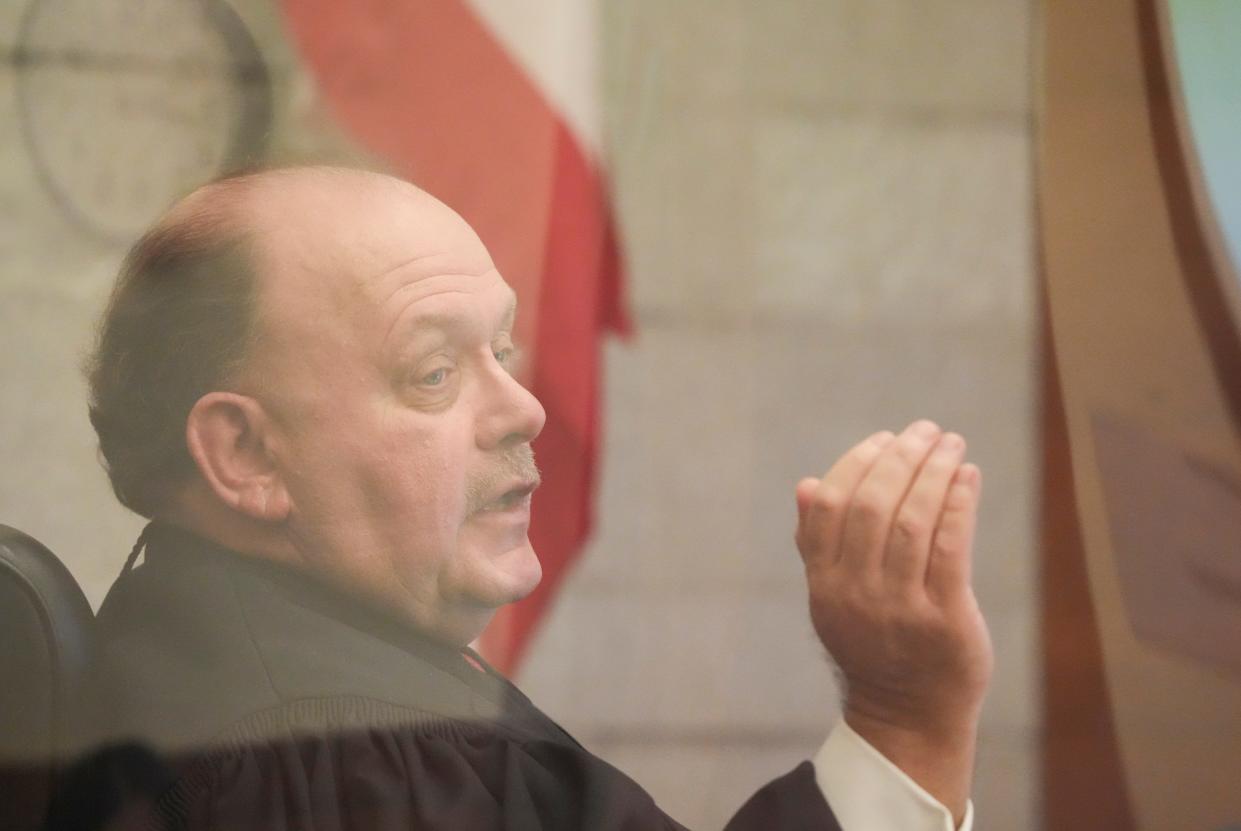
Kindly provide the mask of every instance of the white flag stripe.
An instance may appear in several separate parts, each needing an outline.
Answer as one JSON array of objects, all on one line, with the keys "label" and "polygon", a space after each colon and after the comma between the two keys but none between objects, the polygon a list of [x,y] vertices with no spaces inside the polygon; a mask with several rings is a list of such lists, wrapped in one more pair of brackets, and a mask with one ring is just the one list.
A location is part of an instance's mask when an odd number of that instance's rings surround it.
[{"label": "white flag stripe", "polygon": [[530,77],[550,104],[560,113],[589,156],[596,157],[602,144],[597,82],[598,0],[465,0]]}]

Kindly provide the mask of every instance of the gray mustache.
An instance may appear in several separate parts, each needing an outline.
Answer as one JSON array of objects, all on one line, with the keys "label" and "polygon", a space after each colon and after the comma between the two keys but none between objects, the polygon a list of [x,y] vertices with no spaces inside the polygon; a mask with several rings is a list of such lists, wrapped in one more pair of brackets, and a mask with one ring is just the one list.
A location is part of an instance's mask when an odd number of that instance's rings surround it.
[{"label": "gray mustache", "polygon": [[528,444],[522,444],[502,451],[497,455],[494,465],[488,472],[470,480],[466,485],[467,513],[473,513],[480,510],[500,496],[516,480],[530,480],[537,483],[541,477],[536,464],[532,447]]}]

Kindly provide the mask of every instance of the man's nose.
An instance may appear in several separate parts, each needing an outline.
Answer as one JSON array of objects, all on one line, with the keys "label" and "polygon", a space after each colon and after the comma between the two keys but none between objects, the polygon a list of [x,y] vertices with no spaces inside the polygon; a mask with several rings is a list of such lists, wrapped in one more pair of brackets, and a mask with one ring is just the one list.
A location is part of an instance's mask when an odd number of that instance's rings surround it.
[{"label": "man's nose", "polygon": [[488,375],[486,381],[486,404],[480,418],[477,440],[480,447],[489,450],[532,441],[543,429],[546,419],[545,410],[536,397],[503,368],[496,366]]}]

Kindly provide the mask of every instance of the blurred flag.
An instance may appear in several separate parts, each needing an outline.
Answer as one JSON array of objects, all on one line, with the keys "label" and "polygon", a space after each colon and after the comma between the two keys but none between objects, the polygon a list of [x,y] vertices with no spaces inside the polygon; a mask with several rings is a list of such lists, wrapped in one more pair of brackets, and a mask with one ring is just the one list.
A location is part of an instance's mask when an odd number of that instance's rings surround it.
[{"label": "blurred flag", "polygon": [[509,674],[517,667],[534,629],[591,530],[594,471],[599,442],[600,339],[607,330],[627,331],[619,251],[598,155],[600,130],[596,83],[596,0],[283,0],[288,27],[334,118],[354,139],[386,161],[396,173],[420,185],[455,208],[476,229],[519,298],[517,337],[527,355],[522,378],[547,408],[548,422],[535,447],[544,482],[536,495],[530,537],[545,569],[542,584],[530,598],[503,610],[481,640],[487,658]]}]

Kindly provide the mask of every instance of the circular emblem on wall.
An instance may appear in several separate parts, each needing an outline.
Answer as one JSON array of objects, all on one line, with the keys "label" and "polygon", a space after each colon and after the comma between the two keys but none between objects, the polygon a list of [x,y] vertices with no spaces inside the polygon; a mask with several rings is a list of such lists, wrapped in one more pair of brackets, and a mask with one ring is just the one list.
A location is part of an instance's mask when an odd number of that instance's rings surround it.
[{"label": "circular emblem on wall", "polygon": [[146,228],[174,199],[208,178],[256,163],[262,158],[271,122],[270,77],[255,42],[234,10],[222,0],[32,0],[21,21],[16,56],[18,104],[23,138],[38,175],[53,199],[73,222],[95,235],[114,240],[129,240]]}]

